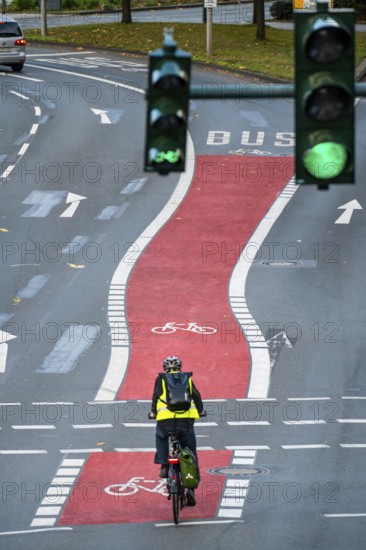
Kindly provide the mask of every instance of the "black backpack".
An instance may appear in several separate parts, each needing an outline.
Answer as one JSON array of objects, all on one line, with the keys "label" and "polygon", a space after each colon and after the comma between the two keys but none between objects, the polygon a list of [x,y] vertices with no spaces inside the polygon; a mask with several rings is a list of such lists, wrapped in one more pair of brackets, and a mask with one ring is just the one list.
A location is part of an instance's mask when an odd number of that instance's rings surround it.
[{"label": "black backpack", "polygon": [[190,407],[192,398],[189,386],[189,379],[193,374],[189,372],[177,372],[175,373],[169,373],[161,374],[161,376],[164,380],[166,385],[166,402],[168,410],[172,412],[182,413],[187,411]]}]

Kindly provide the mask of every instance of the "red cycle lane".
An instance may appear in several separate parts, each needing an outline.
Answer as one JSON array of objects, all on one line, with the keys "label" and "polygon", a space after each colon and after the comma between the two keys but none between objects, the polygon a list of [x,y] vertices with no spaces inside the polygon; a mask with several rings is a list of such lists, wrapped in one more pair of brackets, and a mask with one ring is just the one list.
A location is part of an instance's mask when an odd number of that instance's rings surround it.
[{"label": "red cycle lane", "polygon": [[[70,496],[59,521],[58,525],[97,524],[160,521],[172,521],[172,503],[167,500],[165,482],[159,478],[159,467],[153,463],[154,452],[144,452],[114,453],[95,453],[90,456]],[[196,491],[197,506],[190,508],[185,508],[181,515],[181,520],[212,518],[216,516],[218,506],[223,493],[224,476],[210,474],[209,469],[217,467],[226,467],[230,464],[232,452],[225,450],[219,451],[199,451],[201,482]]]},{"label": "red cycle lane", "polygon": [[147,247],[134,268],[127,286],[127,311],[128,323],[133,330],[128,369],[117,399],[150,399],[154,379],[164,357],[170,355],[180,355],[185,370],[193,370],[196,384],[205,399],[222,398],[238,398],[246,395],[250,371],[250,358],[247,344],[232,313],[228,298],[228,289],[231,273],[252,233],[293,174],[292,159],[281,157],[197,156],[195,174],[189,190],[180,206]]}]

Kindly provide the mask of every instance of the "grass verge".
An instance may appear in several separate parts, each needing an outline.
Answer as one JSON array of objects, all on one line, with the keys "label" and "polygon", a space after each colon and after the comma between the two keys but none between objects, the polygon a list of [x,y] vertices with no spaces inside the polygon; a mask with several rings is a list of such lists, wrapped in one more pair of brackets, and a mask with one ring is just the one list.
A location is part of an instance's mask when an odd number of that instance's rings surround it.
[{"label": "grass verge", "polygon": [[[294,69],[293,31],[266,27],[266,41],[256,41],[256,25],[229,25],[219,24],[213,25],[213,57],[206,56],[206,24],[173,23],[168,25],[174,29],[174,37],[179,47],[192,53],[193,60],[229,69],[249,71],[263,75],[293,81]],[[45,43],[50,42],[77,46],[111,48],[129,52],[139,52],[146,53],[161,46],[162,42],[163,30],[167,25],[163,23],[134,23],[130,24],[110,23],[76,26],[49,28],[47,37],[42,37],[39,30],[26,30],[25,34],[29,44],[35,41]],[[366,55],[366,33],[357,33],[356,38],[356,61],[357,65]]]}]

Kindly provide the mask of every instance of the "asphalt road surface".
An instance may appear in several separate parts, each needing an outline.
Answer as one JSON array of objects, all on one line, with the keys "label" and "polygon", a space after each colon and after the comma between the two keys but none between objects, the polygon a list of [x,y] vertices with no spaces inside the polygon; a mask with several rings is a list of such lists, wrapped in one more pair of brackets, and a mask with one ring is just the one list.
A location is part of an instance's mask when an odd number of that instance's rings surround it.
[{"label": "asphalt road surface", "polygon": [[[298,188],[293,184],[293,100],[191,101],[187,173],[163,177],[143,172],[145,58],[83,50],[31,48],[23,74],[0,73],[3,108],[0,112],[1,146],[0,195],[1,282],[0,307],[1,335],[0,353],[1,491],[0,548],[98,548],[207,547],[261,549],[363,549],[365,536],[364,477],[365,430],[364,321],[364,204],[364,98],[357,103],[357,185],[335,185],[323,193],[311,186]],[[184,510],[180,527],[173,526],[170,506],[154,463],[154,423],[146,420],[153,383],[165,354],[179,353],[203,396],[208,414],[196,427],[202,477],[195,508]],[[225,89],[226,84],[259,86],[261,82],[193,68],[194,84]]]}]

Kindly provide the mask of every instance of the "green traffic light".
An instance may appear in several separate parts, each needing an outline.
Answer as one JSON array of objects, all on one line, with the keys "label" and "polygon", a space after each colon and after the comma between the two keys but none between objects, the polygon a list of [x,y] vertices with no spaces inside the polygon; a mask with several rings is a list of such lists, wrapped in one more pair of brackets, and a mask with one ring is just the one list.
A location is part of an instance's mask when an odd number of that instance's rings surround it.
[{"label": "green traffic light", "polygon": [[326,141],[316,145],[305,152],[303,160],[306,170],[314,177],[321,180],[326,180],[334,178],[340,175],[346,167],[348,159],[348,153],[346,147],[342,144]]},{"label": "green traffic light", "polygon": [[181,155],[179,151],[167,150],[169,151],[160,151],[155,157],[154,162],[159,164],[165,162],[169,164],[174,164],[180,161],[181,159]]},{"label": "green traffic light", "polygon": [[149,54],[148,89],[146,95],[147,103],[147,128],[145,144],[145,170],[158,172],[163,175],[173,172],[183,172],[185,168],[186,139],[189,107],[189,93],[191,54],[178,49],[170,31],[165,30],[163,48],[160,48]]}]

